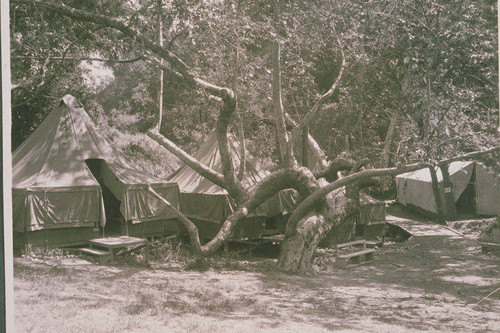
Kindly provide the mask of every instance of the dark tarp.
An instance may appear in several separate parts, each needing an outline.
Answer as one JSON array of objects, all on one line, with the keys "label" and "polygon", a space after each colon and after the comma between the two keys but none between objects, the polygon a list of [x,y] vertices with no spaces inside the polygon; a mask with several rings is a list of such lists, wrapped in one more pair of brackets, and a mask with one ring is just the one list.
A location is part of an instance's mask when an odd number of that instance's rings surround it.
[{"label": "dark tarp", "polygon": [[13,152],[13,202],[14,230],[19,232],[64,227],[105,225],[104,205],[102,201],[102,193],[99,183],[87,166],[86,160],[91,159],[102,160],[100,174],[105,184],[121,203],[120,210],[126,220],[141,221],[174,217],[158,200],[151,196],[147,190],[148,183],[157,191],[169,199],[172,204],[178,205],[178,185],[146,175],[132,166],[123,156],[113,149],[77,100],[72,95],[65,95],[58,106],[46,118],[32,134]]}]

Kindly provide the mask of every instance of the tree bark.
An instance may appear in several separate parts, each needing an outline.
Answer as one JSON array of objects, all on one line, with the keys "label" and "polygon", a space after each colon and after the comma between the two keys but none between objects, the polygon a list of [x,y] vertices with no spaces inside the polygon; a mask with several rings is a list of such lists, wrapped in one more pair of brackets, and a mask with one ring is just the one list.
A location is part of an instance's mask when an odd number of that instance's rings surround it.
[{"label": "tree bark", "polygon": [[435,205],[436,207],[437,218],[439,223],[444,224],[445,222],[445,214],[442,203],[440,190],[439,189],[439,185],[436,171],[434,167],[435,166],[429,166],[428,168],[430,172],[432,183],[432,187]]},{"label": "tree bark", "polygon": [[291,167],[293,164],[293,152],[291,142],[289,143],[288,133],[287,133],[286,129],[283,106],[282,100],[281,81],[281,54],[279,36],[281,28],[280,27],[280,3],[278,0],[275,5],[275,25],[277,35],[274,49],[273,66],[273,78],[272,82],[273,98],[273,107],[276,124],[278,144],[280,154],[281,162],[284,167]]},{"label": "tree bark", "polygon": [[299,222],[296,229],[286,235],[281,245],[279,261],[278,266],[281,270],[292,273],[306,273],[311,271],[313,257],[320,242],[331,228],[323,214],[319,214],[311,211]]},{"label": "tree bark", "polygon": [[315,254],[321,240],[325,238],[328,232],[342,223],[350,215],[357,212],[358,208],[354,199],[346,196],[342,191],[338,191],[336,198],[336,205],[334,209],[326,202],[321,203],[322,208],[311,209],[293,226],[287,224],[285,237],[281,245],[280,256],[278,262],[278,266],[281,270],[292,273],[310,273],[312,269],[312,265]]},{"label": "tree bark", "polygon": [[394,109],[386,136],[382,155],[382,167],[386,168],[389,167],[390,161],[390,153],[393,140],[395,131],[396,128],[399,120],[399,111],[396,109]]},{"label": "tree bark", "polygon": [[[158,132],[161,133],[162,120],[163,112],[163,101],[164,79],[164,73],[163,69],[160,69],[160,77],[159,100],[158,123]],[[162,0],[158,0],[159,14],[159,41],[160,47],[164,48],[163,47],[163,41],[164,43],[163,34],[163,25],[162,4]]]},{"label": "tree bark", "polygon": [[450,179],[449,170],[448,171],[449,164],[439,164],[439,169],[440,167],[443,177],[444,193],[446,208],[446,213],[445,217],[449,220],[454,220],[457,214],[456,211],[455,202],[453,194],[453,184]]}]

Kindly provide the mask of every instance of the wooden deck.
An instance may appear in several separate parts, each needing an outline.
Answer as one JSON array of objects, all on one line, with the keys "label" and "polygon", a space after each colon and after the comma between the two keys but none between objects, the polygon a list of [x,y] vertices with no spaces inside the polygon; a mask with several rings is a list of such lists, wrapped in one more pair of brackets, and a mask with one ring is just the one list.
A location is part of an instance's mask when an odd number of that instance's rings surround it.
[{"label": "wooden deck", "polygon": [[[102,257],[107,261],[108,256],[112,263],[115,255],[114,250],[117,249],[123,249],[116,254],[117,255],[127,253],[141,247],[146,247],[145,258],[145,263],[149,263],[149,256],[150,244],[147,239],[127,236],[121,236],[117,237],[112,237],[98,238],[92,239],[88,241],[90,248],[82,248],[81,251],[89,254],[93,254]],[[105,251],[98,250],[103,248]]]}]

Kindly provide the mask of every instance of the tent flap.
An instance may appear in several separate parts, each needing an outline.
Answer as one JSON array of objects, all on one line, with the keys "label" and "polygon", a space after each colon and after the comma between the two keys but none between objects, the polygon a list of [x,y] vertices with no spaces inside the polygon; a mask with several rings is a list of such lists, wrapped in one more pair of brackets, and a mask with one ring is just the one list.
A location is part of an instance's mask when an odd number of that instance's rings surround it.
[{"label": "tent flap", "polygon": [[[127,189],[127,199],[123,201],[120,210],[127,220],[131,220],[135,222],[142,221],[151,220],[168,219],[175,218],[175,214],[159,200],[150,193],[147,189],[147,187],[134,187]],[[179,205],[179,192],[177,186],[153,186],[154,190],[173,205],[177,208]]]},{"label": "tent flap", "polygon": [[100,206],[101,197],[99,188],[95,188],[95,191],[81,191],[27,192],[24,194],[13,193],[13,206],[14,230],[21,232],[72,226],[81,226],[92,227],[97,225],[101,220],[101,213],[99,209],[93,209]]},{"label": "tent flap", "polygon": [[[143,220],[162,217],[172,217],[171,213],[146,191],[147,184],[154,184],[160,193],[175,205],[178,205],[178,186],[160,179],[147,175],[135,167],[113,148],[77,100],[72,95],[65,95],[59,104],[38,127],[13,153],[13,192],[14,228],[19,231],[74,226],[92,226],[100,222],[101,227],[105,225],[105,215],[100,182],[106,186],[121,203],[121,212],[126,219]],[[106,163],[100,163],[99,170],[92,170],[100,175],[97,180],[87,165],[87,160],[101,160]]]}]

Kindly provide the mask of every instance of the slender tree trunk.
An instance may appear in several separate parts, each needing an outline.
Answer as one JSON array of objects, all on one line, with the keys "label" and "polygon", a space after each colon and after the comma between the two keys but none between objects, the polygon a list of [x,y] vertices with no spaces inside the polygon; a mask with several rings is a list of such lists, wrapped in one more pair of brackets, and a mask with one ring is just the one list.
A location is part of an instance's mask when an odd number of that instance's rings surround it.
[{"label": "slender tree trunk", "polygon": [[[164,73],[163,69],[160,69],[160,81],[159,98],[159,102],[158,125],[158,132],[162,133],[161,132],[162,121],[163,107],[163,100],[164,78]],[[163,48],[164,41],[163,36],[163,25],[162,4],[162,0],[158,0],[159,12],[159,45]],[[163,60],[160,60],[162,63],[163,65]]]},{"label": "slender tree trunk", "polygon": [[309,135],[309,130],[307,126],[303,128],[302,145],[302,165],[306,167],[310,167],[309,164],[308,158],[309,156],[309,145],[308,141]]},{"label": "slender tree trunk", "polygon": [[427,86],[426,90],[427,104],[427,112],[424,113],[423,122],[423,136],[424,140],[428,138],[429,134],[430,121],[432,110],[431,86],[430,77],[430,70],[429,68],[426,72],[426,82]]},{"label": "slender tree trunk", "polygon": [[382,155],[382,167],[386,168],[387,167],[389,166],[390,160],[390,153],[393,140],[395,131],[396,128],[399,120],[399,111],[396,109],[394,109],[386,136]]},{"label": "slender tree trunk", "polygon": [[[292,149],[291,145],[288,145],[288,134],[287,134],[282,101],[281,86],[281,57],[279,37],[278,35],[275,46],[273,60],[273,79],[272,83],[273,95],[273,107],[275,118],[277,131],[278,143],[282,165],[289,168],[292,164]],[[279,1],[276,5],[276,23],[277,31],[279,31]]]},{"label": "slender tree trunk", "polygon": [[451,220],[455,219],[457,214],[456,211],[455,203],[453,195],[453,184],[451,181],[448,168],[450,164],[440,164],[439,166],[441,170],[443,176],[444,194],[446,206],[446,219],[451,219]]},{"label": "slender tree trunk", "polygon": [[364,147],[364,137],[363,126],[364,104],[364,82],[365,66],[360,66],[359,70],[358,71],[358,91],[359,99],[358,122],[358,133],[359,137],[360,147]]},{"label": "slender tree trunk", "polygon": [[445,215],[439,188],[439,184],[436,171],[434,167],[430,166],[429,169],[431,177],[433,194],[436,207],[437,218],[439,223],[444,224],[445,222]]}]

